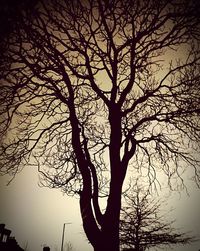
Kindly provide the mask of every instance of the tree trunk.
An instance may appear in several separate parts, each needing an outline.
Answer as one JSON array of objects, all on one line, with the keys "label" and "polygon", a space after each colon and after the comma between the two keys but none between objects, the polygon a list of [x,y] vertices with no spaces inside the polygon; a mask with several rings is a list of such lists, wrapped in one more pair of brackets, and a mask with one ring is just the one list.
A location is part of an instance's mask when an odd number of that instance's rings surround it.
[{"label": "tree trunk", "polygon": [[101,243],[98,244],[100,245],[93,246],[94,250],[95,251],[119,251],[119,243],[118,238],[116,238],[113,234],[113,232],[110,232],[110,233],[102,231],[102,239]]},{"label": "tree trunk", "polygon": [[84,212],[82,209],[82,215],[83,227],[88,239],[92,245],[94,249],[94,251],[119,251],[119,220],[116,220],[116,217],[111,216],[111,213],[109,216],[108,214],[103,216],[103,223],[101,229],[97,230],[97,225],[94,224],[94,220],[93,216],[90,205],[87,209],[84,206]]},{"label": "tree trunk", "polygon": [[[87,237],[94,249],[94,251],[119,251],[119,226],[121,203],[121,198],[122,188],[126,166],[122,169],[120,157],[121,143],[121,119],[119,109],[115,104],[110,109],[110,115],[109,119],[111,124],[111,131],[109,151],[110,157],[110,166],[111,170],[110,188],[108,197],[106,210],[104,214],[99,216],[98,211],[95,206],[98,201],[93,200],[94,196],[98,196],[98,183],[96,180],[96,174],[95,170],[90,162],[90,158],[87,155],[87,148],[85,151],[86,155],[85,157],[81,147],[80,140],[77,133],[78,131],[78,124],[75,132],[73,128],[74,143],[74,147],[77,151],[76,152],[78,163],[82,176],[83,180],[83,189],[80,195],[80,206],[82,219],[83,223],[83,227]],[[92,191],[92,181],[94,186],[94,191]]]},{"label": "tree trunk", "polygon": [[85,199],[82,193],[82,197],[81,195],[80,205],[84,230],[86,234],[88,239],[92,245],[95,251],[119,251],[119,222],[121,203],[121,186],[117,185],[112,187],[115,189],[111,189],[111,191],[108,199],[106,211],[104,215],[102,215],[102,221],[101,226],[95,224],[94,216],[92,208],[90,203],[86,203],[87,199],[87,195]]}]

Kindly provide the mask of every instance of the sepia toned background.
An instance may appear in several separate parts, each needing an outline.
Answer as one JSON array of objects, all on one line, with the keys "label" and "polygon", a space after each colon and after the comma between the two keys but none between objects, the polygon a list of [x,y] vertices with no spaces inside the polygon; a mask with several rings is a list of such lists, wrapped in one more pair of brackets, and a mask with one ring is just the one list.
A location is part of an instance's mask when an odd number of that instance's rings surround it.
[{"label": "sepia toned background", "polygon": [[[70,241],[75,251],[93,251],[92,246],[88,242],[84,233],[82,226],[79,209],[79,203],[78,199],[68,197],[62,194],[59,190],[46,188],[40,188],[38,185],[38,176],[37,171],[31,168],[27,168],[17,175],[10,185],[5,186],[10,177],[0,177],[0,223],[4,223],[8,229],[12,230],[11,235],[15,236],[20,246],[23,248],[27,247],[27,251],[41,251],[44,245],[49,246],[52,251],[59,251],[61,247],[62,232],[64,223],[68,223],[65,228],[65,243]],[[162,210],[168,212],[172,207],[174,209],[166,220],[176,219],[174,227],[179,228],[183,231],[195,236],[200,239],[200,192],[198,188],[194,186],[193,182],[187,182],[189,196],[184,190],[181,194],[174,192],[169,196],[168,203]],[[175,246],[173,250],[178,251],[198,251],[200,248],[200,240],[190,245],[182,246]],[[161,190],[159,194],[169,194],[169,191]],[[166,247],[164,250],[172,250]]]}]

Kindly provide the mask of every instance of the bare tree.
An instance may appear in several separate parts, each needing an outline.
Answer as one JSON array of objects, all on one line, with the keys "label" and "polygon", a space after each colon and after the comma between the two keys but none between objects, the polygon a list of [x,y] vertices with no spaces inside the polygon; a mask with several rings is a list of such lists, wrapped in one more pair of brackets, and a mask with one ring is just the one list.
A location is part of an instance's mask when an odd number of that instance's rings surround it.
[{"label": "bare tree", "polygon": [[[7,50],[2,53],[0,100],[0,136],[1,140],[0,155],[0,173],[15,175],[27,165],[36,166],[41,176],[41,183],[52,188],[62,188],[68,195],[80,194],[80,207],[84,230],[95,251],[119,251],[119,221],[122,187],[130,162],[136,170],[140,170],[149,180],[150,184],[156,184],[160,170],[168,176],[169,186],[173,185],[172,181],[176,179],[179,185],[184,185],[181,174],[185,167],[190,168],[198,185],[200,181],[198,165],[199,161],[198,157],[200,132],[199,117],[200,106],[199,99],[199,50],[198,46],[199,32],[199,5],[194,1],[115,0],[111,1],[97,0],[52,0],[48,1],[40,0],[32,10],[24,9],[14,25],[13,30],[7,38]],[[107,205],[104,213],[99,206],[100,193],[107,197]]]},{"label": "bare tree", "polygon": [[122,250],[127,250],[144,251],[152,247],[159,247],[175,245],[183,245],[188,244],[195,240],[195,238],[184,233],[179,231],[173,227],[174,221],[168,221],[167,218],[168,217],[167,213],[162,213],[166,200],[153,198],[149,191],[145,191],[138,186],[140,185],[136,185],[131,191],[131,193],[125,195],[125,204],[122,208],[121,212],[120,227],[120,238]]}]

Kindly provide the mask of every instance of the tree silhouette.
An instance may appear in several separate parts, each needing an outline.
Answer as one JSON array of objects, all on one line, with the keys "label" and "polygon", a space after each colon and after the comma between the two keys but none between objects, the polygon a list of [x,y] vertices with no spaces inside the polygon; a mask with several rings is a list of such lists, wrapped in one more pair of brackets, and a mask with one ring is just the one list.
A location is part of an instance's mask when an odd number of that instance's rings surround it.
[{"label": "tree silhouette", "polygon": [[123,206],[121,211],[120,228],[120,238],[122,250],[127,250],[144,251],[152,247],[159,247],[184,244],[188,244],[195,240],[193,237],[189,236],[184,233],[179,232],[173,228],[173,223],[176,221],[167,221],[167,214],[163,214],[161,213],[166,202],[165,200],[155,199],[148,191],[144,192],[137,184],[131,193],[125,195],[125,206]]},{"label": "tree silhouette", "polygon": [[[41,176],[41,183],[52,188],[60,188],[69,195],[80,194],[80,207],[84,230],[95,251],[119,251],[119,221],[122,187],[130,163],[145,175],[151,184],[156,184],[160,171],[167,175],[169,185],[173,187],[175,178],[178,186],[183,185],[182,172],[186,167],[192,170],[197,185],[200,181],[198,168],[199,134],[200,130],[199,119],[200,106],[199,101],[199,5],[194,1],[147,1],[115,0],[111,1],[97,0],[51,0],[47,2],[41,0],[31,9],[23,9],[7,39],[7,50],[2,52],[0,100],[0,136],[1,140],[0,155],[0,173],[15,175],[27,165],[36,166]],[[108,197],[105,212],[101,210],[98,199],[101,194]]]}]

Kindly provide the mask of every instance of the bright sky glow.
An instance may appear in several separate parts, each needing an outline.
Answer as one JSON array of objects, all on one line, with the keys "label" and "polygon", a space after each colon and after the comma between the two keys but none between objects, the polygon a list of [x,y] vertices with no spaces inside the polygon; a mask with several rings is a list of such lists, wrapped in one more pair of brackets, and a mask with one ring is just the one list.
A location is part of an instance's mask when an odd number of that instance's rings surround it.
[{"label": "bright sky glow", "polygon": [[[76,199],[70,198],[63,194],[58,190],[38,187],[38,173],[32,168],[25,168],[13,181],[9,186],[5,186],[8,177],[0,177],[0,223],[5,223],[7,228],[12,229],[12,235],[16,237],[16,239],[23,249],[28,243],[27,251],[42,251],[43,245],[46,245],[50,247],[52,251],[60,251],[63,223],[68,221],[72,224],[66,225],[65,238],[66,242],[70,241],[74,247],[74,251],[93,251],[92,246],[88,242],[82,228],[79,207],[79,201]],[[176,219],[175,227],[180,228],[184,232],[190,232],[191,235],[200,236],[200,227],[199,223],[200,215],[200,192],[194,185],[188,182],[190,196],[187,196],[184,191],[180,197],[178,193],[173,193],[169,198],[169,202],[165,211],[173,207],[174,209],[170,215],[171,219]],[[173,251],[198,251],[200,247],[200,240],[191,245],[181,246],[176,246]],[[161,191],[166,195],[168,191]],[[168,247],[166,251],[170,250]]]}]

